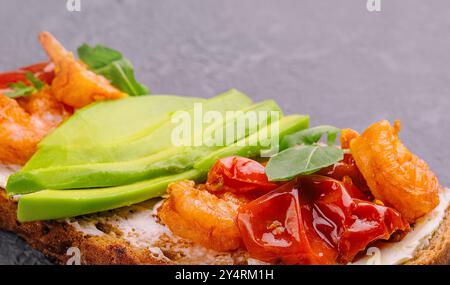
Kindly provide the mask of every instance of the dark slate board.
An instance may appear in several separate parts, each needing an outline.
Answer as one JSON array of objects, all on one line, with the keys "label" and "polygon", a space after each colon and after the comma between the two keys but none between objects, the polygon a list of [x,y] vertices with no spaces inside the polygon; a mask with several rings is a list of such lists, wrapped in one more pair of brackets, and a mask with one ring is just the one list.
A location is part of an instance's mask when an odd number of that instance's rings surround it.
[{"label": "dark slate board", "polygon": [[[382,1],[382,12],[368,13],[364,0],[345,0],[338,3],[334,0],[281,1],[239,0],[215,1],[182,1],[172,0],[156,1],[82,0],[82,11],[70,13],[66,9],[64,0],[30,0],[12,1],[0,0],[0,33],[2,41],[0,47],[0,71],[46,59],[36,39],[37,32],[48,29],[68,48],[74,50],[83,42],[106,44],[122,51],[135,65],[138,78],[149,86],[154,93],[161,93],[208,97],[232,87],[242,90],[256,100],[275,98],[287,113],[310,113],[313,125],[326,123],[361,130],[378,119],[401,119],[403,123],[401,137],[409,148],[428,161],[444,185],[450,185],[450,149],[447,145],[450,140],[450,72],[449,68],[450,18],[448,14],[450,2],[446,0],[428,2],[417,0]],[[38,264],[48,262],[14,235],[0,232],[0,264]]]}]

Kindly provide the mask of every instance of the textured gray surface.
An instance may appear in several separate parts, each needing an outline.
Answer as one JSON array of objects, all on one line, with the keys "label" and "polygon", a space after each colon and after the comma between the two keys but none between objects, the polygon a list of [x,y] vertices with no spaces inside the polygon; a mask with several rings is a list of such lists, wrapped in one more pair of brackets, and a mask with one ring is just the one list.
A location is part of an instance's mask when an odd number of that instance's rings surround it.
[{"label": "textured gray surface", "polygon": [[[102,43],[119,49],[134,62],[139,79],[151,87],[153,92],[208,97],[232,87],[242,90],[257,100],[274,97],[288,113],[309,113],[313,124],[329,124],[361,130],[378,119],[401,119],[403,123],[401,137],[407,146],[426,160],[445,185],[450,185],[450,150],[448,142],[450,138],[450,51],[450,2],[446,0],[423,1],[417,0],[382,0],[382,12],[370,14],[366,9],[365,0],[311,0],[273,1],[251,0],[194,1],[82,0],[82,12],[70,14],[65,7],[65,1],[53,0],[30,0],[12,1],[0,0],[0,36],[0,71],[46,59],[35,37],[40,30],[48,30],[61,40],[66,47],[73,50],[83,42]],[[28,250],[26,246],[12,235],[0,232],[0,263],[33,263],[46,262],[36,253]]]}]

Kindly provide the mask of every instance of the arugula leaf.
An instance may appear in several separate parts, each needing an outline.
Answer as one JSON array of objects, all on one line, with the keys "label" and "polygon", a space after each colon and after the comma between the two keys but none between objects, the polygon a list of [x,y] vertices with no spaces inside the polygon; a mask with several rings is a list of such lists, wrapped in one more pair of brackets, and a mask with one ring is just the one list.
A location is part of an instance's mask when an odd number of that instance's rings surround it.
[{"label": "arugula leaf", "polygon": [[315,127],[299,131],[299,132],[286,136],[281,143],[282,147],[287,148],[285,147],[290,147],[303,144],[307,145],[311,145],[317,143],[321,139],[324,134],[327,134],[327,143],[329,146],[333,145],[336,140],[337,136],[341,129],[332,126],[324,125]]},{"label": "arugula leaf", "polygon": [[33,73],[29,72],[27,72],[25,76],[32,84],[32,86],[26,85],[25,83],[21,82],[19,82],[11,83],[7,86],[13,90],[4,93],[7,97],[12,98],[16,98],[21,97],[28,96],[38,91],[44,87],[45,85],[44,83],[35,77]]},{"label": "arugula leaf", "polygon": [[333,164],[343,159],[344,153],[341,149],[331,146],[308,145],[306,146],[297,146],[285,150],[272,157],[269,161],[266,167],[266,173],[270,181],[282,181],[289,180],[298,175],[305,175],[313,173],[323,168]]},{"label": "arugula leaf", "polygon": [[84,44],[77,49],[79,58],[87,65],[89,69],[96,73],[105,77],[110,80],[112,85],[131,96],[135,96],[146,95],[150,93],[149,89],[145,86],[141,84],[135,79],[133,66],[121,53],[113,49],[100,45],[92,47],[86,44]]}]

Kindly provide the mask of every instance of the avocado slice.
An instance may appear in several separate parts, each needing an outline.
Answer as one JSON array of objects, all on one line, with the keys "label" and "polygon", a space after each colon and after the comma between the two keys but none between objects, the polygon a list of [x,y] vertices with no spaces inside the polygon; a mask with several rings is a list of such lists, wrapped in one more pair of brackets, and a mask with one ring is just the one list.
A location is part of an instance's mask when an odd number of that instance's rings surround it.
[{"label": "avocado slice", "polygon": [[[278,124],[279,134],[279,138],[276,144],[281,147],[279,143],[284,136],[305,129],[309,127],[309,116],[305,115],[291,115],[283,118],[256,133],[254,133],[230,146],[220,149],[205,156],[194,164],[194,168],[204,173],[209,171],[209,170],[217,160],[224,157],[236,155],[246,157],[256,157],[260,155],[262,151],[268,151],[272,135],[270,131],[274,124]],[[262,133],[267,133],[267,136],[263,136]],[[273,128],[274,131],[277,128]],[[281,151],[281,148],[277,151]]]},{"label": "avocado slice", "polygon": [[100,101],[89,105],[75,112],[72,117],[47,136],[39,145],[40,147],[63,146],[95,146],[101,144],[108,144],[112,142],[123,140],[132,135],[144,129],[152,128],[157,125],[161,118],[167,118],[173,112],[184,109],[191,108],[195,102],[204,102],[207,100],[201,98],[170,95],[152,95],[150,96],[139,96],[129,97],[118,100]]},{"label": "avocado slice", "polygon": [[[118,208],[142,202],[149,199],[161,196],[165,193],[167,187],[170,183],[186,179],[202,181],[216,159],[231,155],[240,155],[257,156],[264,147],[261,138],[263,133],[272,128],[273,124],[278,124],[279,128],[279,136],[280,140],[286,135],[308,127],[309,120],[309,116],[298,116],[294,115],[283,118],[269,125],[255,133],[237,142],[231,146],[225,147],[217,151],[212,153],[194,165],[195,169],[179,174],[153,179],[132,184],[114,187],[83,190],[45,190],[22,196],[19,199],[18,212],[18,220],[22,222],[66,218]],[[247,146],[243,144],[251,142],[255,146]]]},{"label": "avocado slice", "polygon": [[70,164],[72,163],[65,153],[77,147],[87,148],[122,141],[136,133],[145,129],[153,129],[160,126],[161,122],[167,121],[172,113],[179,110],[192,108],[195,102],[205,103],[206,99],[166,95],[153,95],[151,96],[145,96],[129,97],[119,100],[106,101],[94,103],[75,112],[73,116],[47,136],[44,140],[39,143],[39,148],[37,152],[28,162],[24,169],[34,169],[48,166],[59,163]]},{"label": "avocado slice", "polygon": [[187,172],[171,176],[162,177],[133,184],[115,187],[86,190],[72,190],[68,191],[50,190],[46,190],[23,196],[19,199],[19,204],[17,214],[17,218],[21,222],[64,218],[99,212],[131,205],[156,197],[158,197],[164,194],[169,184],[178,181],[188,179],[194,180],[201,176],[197,170],[192,170]]},{"label": "avocado slice", "polygon": [[[161,119],[156,119],[154,124],[133,133],[129,136],[113,142],[109,142],[84,145],[77,145],[74,147],[62,145],[50,145],[44,140],[36,153],[28,163],[24,166],[23,171],[25,171],[53,166],[62,166],[92,163],[114,162],[130,160],[153,154],[171,146],[171,133],[176,124],[171,122],[171,117],[172,113],[169,113]],[[224,114],[228,111],[234,111],[249,106],[252,102],[250,98],[244,94],[234,89],[228,91],[210,99],[198,102],[202,103],[203,111],[214,110]],[[70,137],[72,133],[85,132],[89,134],[91,129],[79,128],[69,128],[65,136]],[[107,121],[103,121],[100,126],[94,129],[102,128],[111,130],[115,128],[113,124]],[[133,114],[134,110],[123,105],[125,113]],[[192,116],[194,109],[191,104],[189,109],[184,109]],[[95,114],[88,120],[95,121]],[[110,111],[109,116],[115,116],[114,112]],[[87,119],[81,116],[82,121]],[[78,126],[85,126],[82,123]],[[143,118],[147,115],[142,114]]]},{"label": "avocado slice", "polygon": [[[221,148],[228,142],[233,143],[257,131],[248,124],[244,124],[245,129],[239,133],[227,132],[223,135],[224,131],[236,125],[238,121],[246,118],[248,112],[268,112],[267,118],[259,122],[259,129],[279,119],[282,114],[280,107],[272,100],[267,100],[243,109],[227,121],[213,124],[202,133],[215,132],[218,128],[222,133],[223,138],[220,145],[192,147],[172,147],[154,154],[138,159],[108,163],[99,163],[68,166],[51,167],[34,170],[22,171],[11,176],[8,182],[7,189],[9,195],[24,194],[46,189],[72,189],[115,186],[133,183],[158,176],[165,176],[183,172],[191,168],[195,162]],[[214,137],[206,136],[213,141]]]}]

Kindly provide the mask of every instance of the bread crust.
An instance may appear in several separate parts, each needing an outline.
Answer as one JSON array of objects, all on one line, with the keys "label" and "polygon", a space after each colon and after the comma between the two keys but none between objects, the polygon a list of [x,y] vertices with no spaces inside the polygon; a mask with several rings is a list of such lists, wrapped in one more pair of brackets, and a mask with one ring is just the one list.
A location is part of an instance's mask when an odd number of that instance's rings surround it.
[{"label": "bread crust", "polygon": [[[132,246],[123,239],[106,235],[104,236],[90,236],[84,235],[78,231],[70,224],[63,222],[51,221],[19,223],[16,219],[17,203],[7,198],[5,191],[0,188],[0,228],[17,234],[24,239],[34,248],[40,251],[52,261],[59,264],[66,264],[70,256],[67,255],[67,250],[71,247],[78,247],[82,253],[81,258],[81,263],[86,265],[99,264],[111,265],[122,264],[130,265],[159,264],[171,264],[155,257],[150,251]],[[408,265],[435,265],[450,264],[450,207],[447,208],[445,218],[430,240],[429,244],[426,248],[419,250],[414,258],[405,263]]]},{"label": "bread crust", "polygon": [[450,264],[450,205],[446,210],[444,219],[437,230],[434,232],[433,236],[430,240],[428,246],[418,251],[414,258],[405,263],[407,265],[446,265]]},{"label": "bread crust", "polygon": [[63,222],[52,221],[19,223],[16,219],[17,203],[7,198],[4,190],[0,188],[0,228],[17,234],[24,239],[34,248],[40,251],[52,261],[58,264],[66,264],[68,260],[71,256],[67,256],[67,250],[71,247],[78,247],[81,252],[81,263],[86,265],[95,264],[101,265],[116,264],[132,265],[147,264],[168,264],[156,258],[147,250],[134,247],[122,239],[106,235],[104,236],[88,236],[84,235],[78,231],[70,224]]}]

